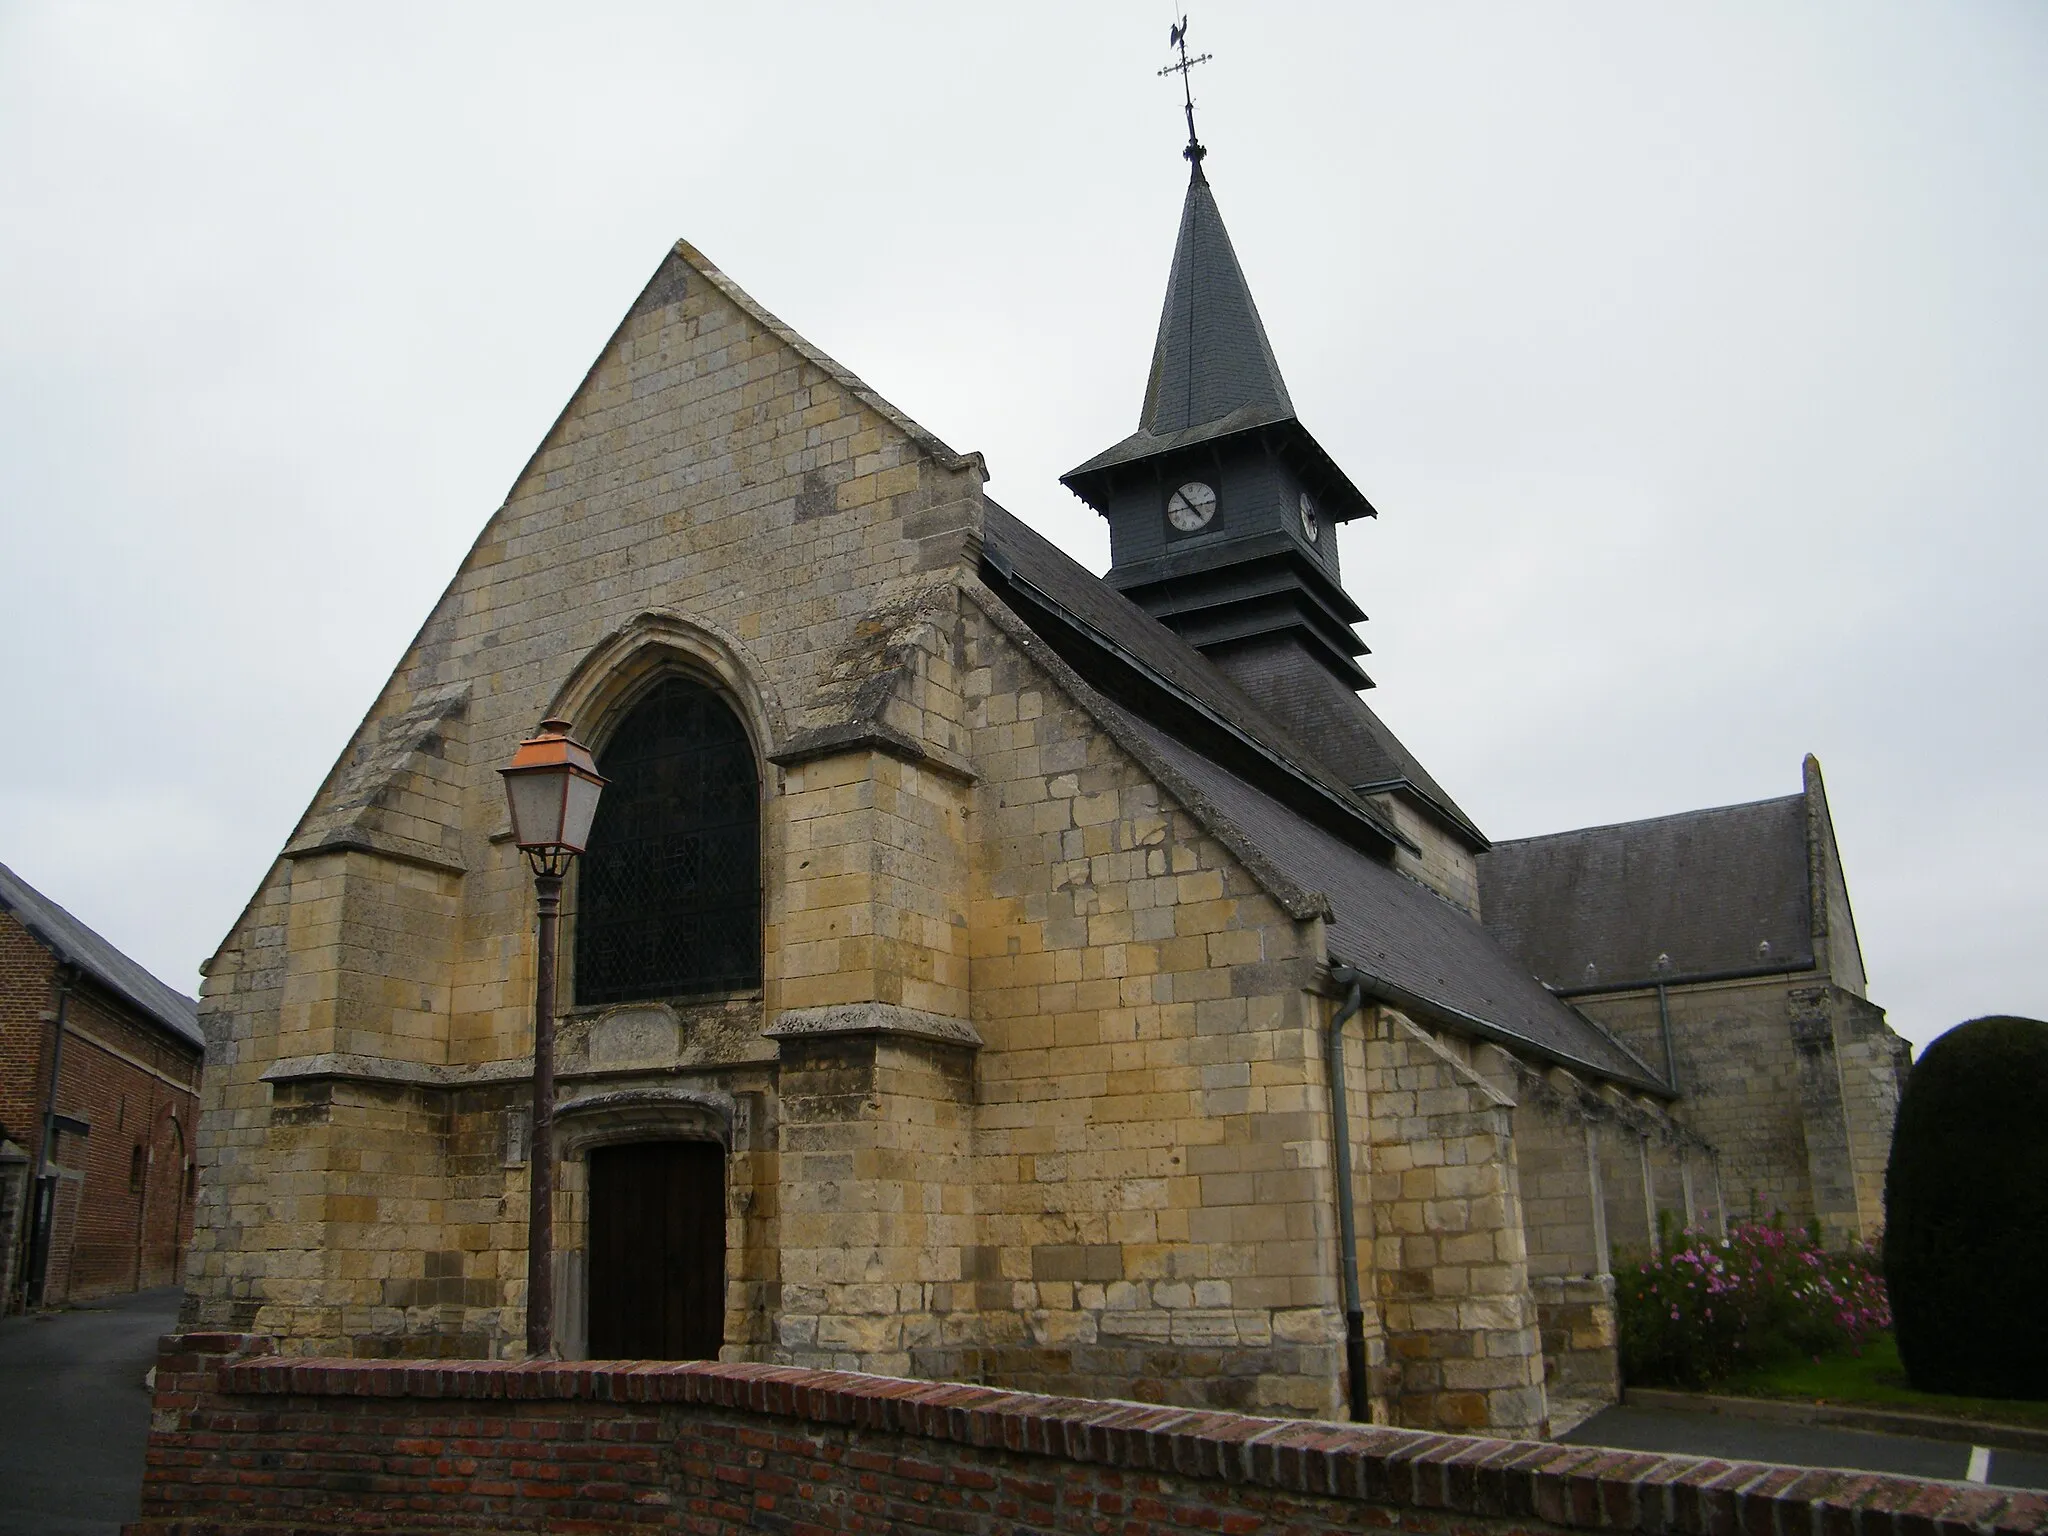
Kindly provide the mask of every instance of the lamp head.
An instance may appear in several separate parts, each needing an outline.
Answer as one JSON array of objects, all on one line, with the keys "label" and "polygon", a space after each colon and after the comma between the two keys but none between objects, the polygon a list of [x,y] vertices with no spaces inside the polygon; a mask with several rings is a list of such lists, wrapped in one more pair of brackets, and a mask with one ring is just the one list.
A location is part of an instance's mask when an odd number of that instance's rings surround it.
[{"label": "lamp head", "polygon": [[537,873],[560,873],[574,856],[584,851],[605,780],[597,771],[590,749],[570,737],[570,722],[552,718],[542,721],[538,734],[520,742],[509,765],[499,770],[504,779],[513,826],[514,841],[534,865]]}]

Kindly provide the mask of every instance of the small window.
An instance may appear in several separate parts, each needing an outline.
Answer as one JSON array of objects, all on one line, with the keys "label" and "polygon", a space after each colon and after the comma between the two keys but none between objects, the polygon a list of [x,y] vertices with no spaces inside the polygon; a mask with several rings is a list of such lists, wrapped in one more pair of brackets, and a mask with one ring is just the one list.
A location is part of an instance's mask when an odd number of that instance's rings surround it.
[{"label": "small window", "polygon": [[142,1144],[138,1143],[132,1148],[129,1179],[131,1192],[138,1192],[142,1189],[146,1157]]}]

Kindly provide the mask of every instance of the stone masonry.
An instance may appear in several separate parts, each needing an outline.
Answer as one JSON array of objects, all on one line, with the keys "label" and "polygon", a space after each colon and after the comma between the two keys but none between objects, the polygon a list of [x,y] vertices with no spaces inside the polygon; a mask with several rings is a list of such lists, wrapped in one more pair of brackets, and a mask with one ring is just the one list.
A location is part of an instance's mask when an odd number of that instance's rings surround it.
[{"label": "stone masonry", "polygon": [[[1543,1435],[1560,1405],[1614,1396],[1613,1254],[1655,1242],[1659,1218],[1721,1220],[1713,1094],[1679,1118],[1648,1068],[1604,1080],[1402,1002],[1374,998],[1345,1028],[1352,1144],[1337,1150],[1324,1045],[1336,1008],[1329,896],[1293,881],[985,579],[983,466],[930,437],[680,244],[663,262],[464,561],[207,970],[200,1201],[183,1326],[272,1337],[285,1355],[519,1358],[523,1336],[534,954],[532,884],[511,838],[497,769],[544,716],[564,716],[597,749],[654,681],[680,675],[716,692],[745,727],[760,780],[760,987],[602,1007],[578,1002],[572,941],[560,975],[555,1288],[564,1353],[586,1352],[591,1150],[634,1140],[710,1140],[725,1153],[724,1359],[1325,1418],[1347,1413],[1336,1159],[1356,1177],[1372,1419],[1421,1427]],[[1401,804],[1387,815],[1401,870],[1476,932],[1474,853]],[[1834,1044],[1828,1071],[1867,1071],[1859,1013],[1830,994],[1804,1004]],[[1838,1115],[1852,1173],[1827,1211],[1852,1211],[1871,1179],[1880,1126]],[[1784,1093],[1816,1088],[1787,1047]]]}]

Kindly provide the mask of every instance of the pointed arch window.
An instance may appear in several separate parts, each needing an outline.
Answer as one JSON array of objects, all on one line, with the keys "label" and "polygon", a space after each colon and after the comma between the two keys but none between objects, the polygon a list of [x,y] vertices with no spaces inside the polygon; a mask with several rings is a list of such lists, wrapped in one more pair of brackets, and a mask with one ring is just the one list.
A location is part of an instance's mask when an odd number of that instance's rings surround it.
[{"label": "pointed arch window", "polygon": [[603,1004],[751,989],[761,981],[759,809],[758,777],[750,741],[736,714],[717,694],[685,677],[664,678],[634,706],[599,756],[599,768],[608,780],[578,872],[574,979],[579,1004]]}]

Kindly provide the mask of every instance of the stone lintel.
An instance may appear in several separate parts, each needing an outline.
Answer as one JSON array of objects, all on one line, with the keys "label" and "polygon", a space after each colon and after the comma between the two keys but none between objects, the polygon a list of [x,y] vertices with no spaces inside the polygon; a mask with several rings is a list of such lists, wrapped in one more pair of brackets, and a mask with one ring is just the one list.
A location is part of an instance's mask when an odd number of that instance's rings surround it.
[{"label": "stone lintel", "polygon": [[282,851],[281,858],[292,860],[334,853],[363,852],[440,872],[465,875],[469,867],[459,856],[426,844],[357,826],[345,826],[291,844]]},{"label": "stone lintel", "polygon": [[853,1036],[888,1036],[929,1041],[974,1050],[984,1044],[977,1030],[967,1021],[882,1002],[867,1002],[782,1011],[763,1032],[770,1040],[793,1040]]},{"label": "stone lintel", "polygon": [[349,1053],[321,1053],[277,1060],[261,1075],[264,1082],[295,1083],[328,1080],[358,1081],[378,1084],[439,1089],[454,1089],[530,1080],[532,1075],[531,1057],[472,1065],[416,1063]]},{"label": "stone lintel", "polygon": [[915,738],[879,720],[863,720],[812,727],[796,732],[785,747],[770,755],[770,760],[785,768],[818,759],[859,751],[879,751],[907,763],[970,784],[979,778],[970,764],[955,753]]},{"label": "stone lintel", "polygon": [[[533,1079],[531,1056],[503,1061],[461,1065],[424,1064],[345,1053],[322,1053],[276,1060],[261,1076],[262,1081],[279,1084],[345,1081],[443,1091],[526,1083]],[[556,1082],[611,1081],[675,1076],[682,1072],[717,1072],[731,1066],[762,1066],[773,1062],[770,1056],[702,1065],[654,1064],[604,1065],[589,1068],[557,1067]]]},{"label": "stone lintel", "polygon": [[733,1094],[689,1088],[639,1087],[592,1093],[560,1099],[555,1106],[557,1153],[566,1158],[607,1142],[697,1137],[718,1142],[728,1148],[747,1145],[751,1138],[751,1117]]}]

